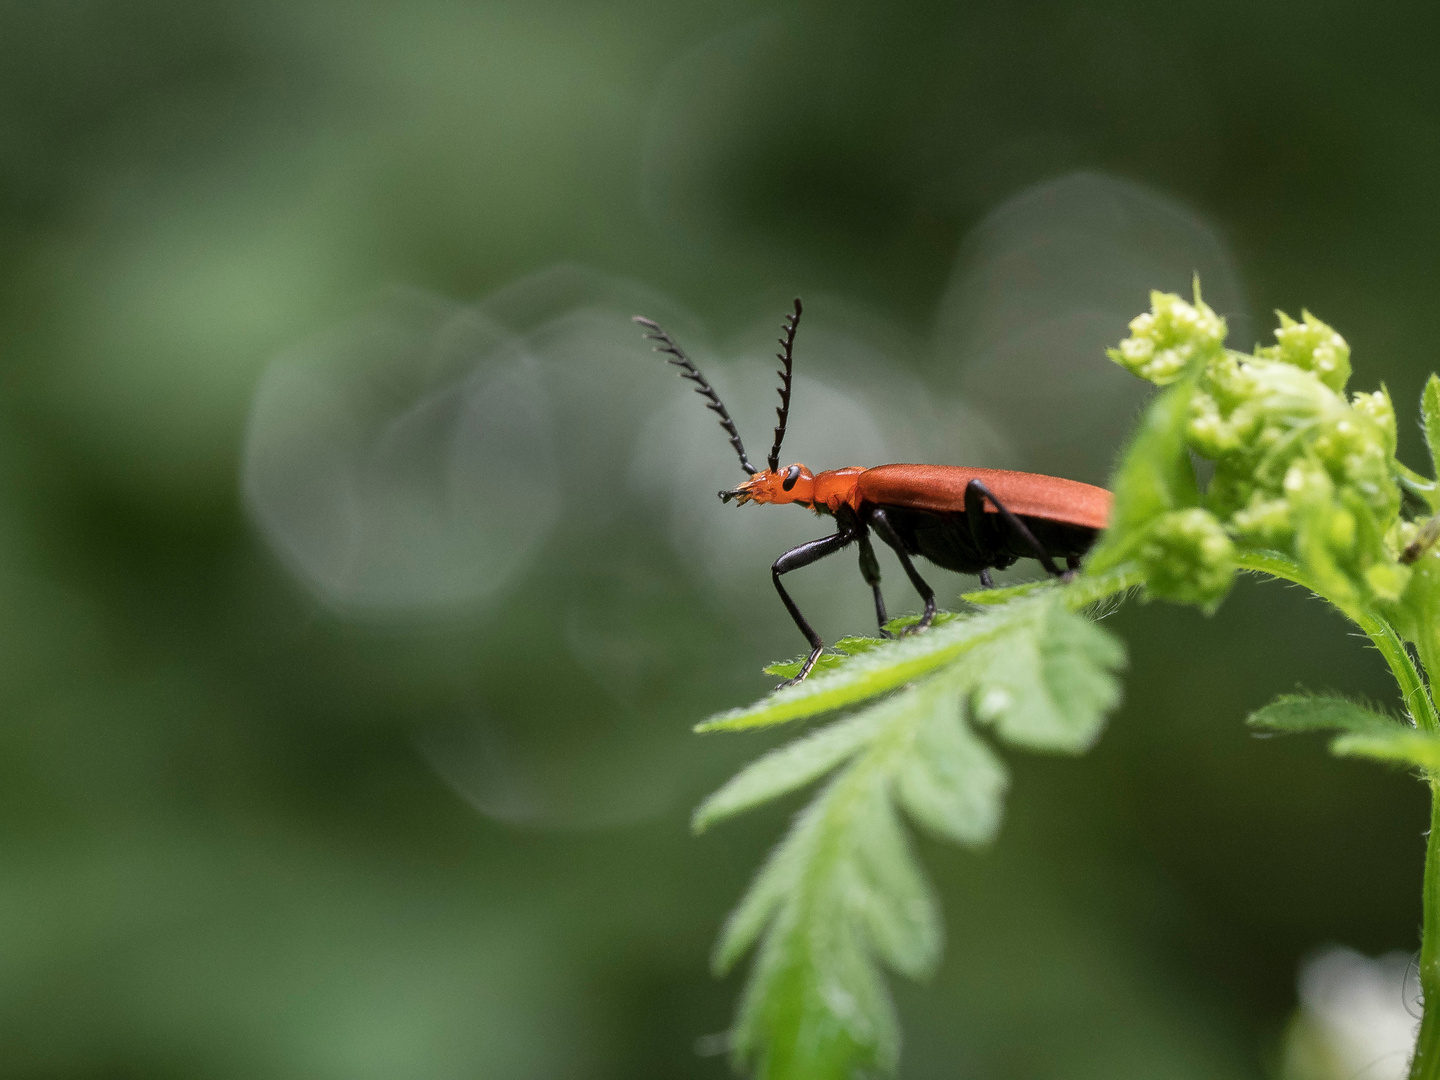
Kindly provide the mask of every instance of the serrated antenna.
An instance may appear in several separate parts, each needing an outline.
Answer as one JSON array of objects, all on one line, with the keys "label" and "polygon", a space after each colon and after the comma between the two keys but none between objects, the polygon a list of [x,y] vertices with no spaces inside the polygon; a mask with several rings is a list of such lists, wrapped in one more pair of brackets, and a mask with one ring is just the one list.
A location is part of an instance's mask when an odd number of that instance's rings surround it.
[{"label": "serrated antenna", "polygon": [[778,340],[782,350],[777,355],[784,368],[776,373],[782,381],[779,390],[781,404],[776,410],[779,423],[775,429],[775,441],[768,457],[768,465],[771,472],[778,472],[779,454],[787,426],[791,393],[793,362],[793,346],[802,311],[801,300],[797,297],[794,301],[794,312],[786,316],[783,329],[783,336]]},{"label": "serrated antenna", "polygon": [[645,339],[656,342],[655,351],[666,355],[668,362],[680,368],[680,376],[695,384],[695,392],[707,400],[707,408],[716,413],[720,424],[729,436],[730,443],[738,455],[742,469],[748,474],[755,475],[758,471],[749,461],[735,423],[716,392],[696,366],[665,331],[653,321],[641,316],[634,316],[633,321],[646,329]]}]

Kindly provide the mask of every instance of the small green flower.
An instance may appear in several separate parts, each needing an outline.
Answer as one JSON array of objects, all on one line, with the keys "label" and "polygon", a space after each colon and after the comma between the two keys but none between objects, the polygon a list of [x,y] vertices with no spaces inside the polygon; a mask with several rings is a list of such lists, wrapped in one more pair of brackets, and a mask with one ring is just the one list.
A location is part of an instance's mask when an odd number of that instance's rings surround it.
[{"label": "small green flower", "polygon": [[1107,352],[1111,359],[1133,373],[1160,386],[1175,382],[1194,358],[1220,354],[1226,334],[1226,322],[1200,299],[1197,288],[1193,306],[1174,294],[1151,292],[1152,310],[1135,318],[1128,324],[1132,335]]},{"label": "small green flower", "polygon": [[1285,498],[1267,498],[1264,493],[1255,490],[1245,505],[1230,518],[1230,526],[1236,537],[1256,546],[1285,550],[1294,531],[1290,505]]},{"label": "small green flower", "polygon": [[1397,447],[1397,427],[1394,406],[1386,387],[1382,384],[1381,388],[1373,393],[1357,392],[1352,394],[1352,408],[1370,417],[1378,426],[1385,438],[1385,451],[1388,456],[1393,457]]},{"label": "small green flower", "polygon": [[1366,414],[1357,410],[1336,410],[1317,424],[1311,448],[1336,482],[1350,486],[1376,511],[1388,516],[1398,509],[1398,492],[1395,488],[1390,467],[1392,436]]},{"label": "small green flower", "polygon": [[1302,311],[1302,322],[1297,322],[1281,311],[1276,312],[1281,324],[1276,330],[1277,345],[1257,348],[1256,355],[1263,358],[1280,361],[1314,373],[1331,389],[1337,392],[1343,391],[1351,373],[1350,348],[1341,335],[1306,311]]},{"label": "small green flower", "polygon": [[1209,612],[1217,607],[1232,585],[1235,573],[1235,552],[1233,543],[1217,519],[1204,509],[1192,508],[1168,513],[1154,522],[1139,552],[1150,594],[1179,603],[1196,604]]}]

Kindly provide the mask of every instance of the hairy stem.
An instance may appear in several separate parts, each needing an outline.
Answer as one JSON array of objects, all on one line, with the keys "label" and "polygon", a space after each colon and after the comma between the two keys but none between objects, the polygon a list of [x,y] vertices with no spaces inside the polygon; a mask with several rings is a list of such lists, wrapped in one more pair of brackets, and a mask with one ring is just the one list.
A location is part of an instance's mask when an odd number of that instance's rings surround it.
[{"label": "hairy stem", "polygon": [[[1423,1002],[1437,1002],[1437,1008],[1425,1008],[1409,1075],[1414,1080],[1440,1080],[1440,777],[1432,776],[1430,782],[1432,803],[1430,829],[1427,841],[1423,892],[1422,941],[1418,970]],[[1429,673],[1440,669],[1440,629],[1433,618],[1422,618],[1416,644],[1422,666]]]},{"label": "hairy stem", "polygon": [[1440,784],[1431,781],[1432,807],[1430,829],[1427,842],[1423,892],[1422,940],[1418,970],[1424,1007],[1416,1047],[1409,1074],[1410,1080],[1440,1080],[1440,1008],[1429,1008],[1431,1002],[1440,1002]]}]

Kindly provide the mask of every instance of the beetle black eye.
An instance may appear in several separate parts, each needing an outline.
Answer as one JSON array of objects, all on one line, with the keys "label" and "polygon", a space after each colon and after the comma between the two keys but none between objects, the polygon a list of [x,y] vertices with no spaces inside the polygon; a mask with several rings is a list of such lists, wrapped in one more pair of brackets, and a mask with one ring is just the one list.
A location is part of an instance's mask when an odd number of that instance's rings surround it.
[{"label": "beetle black eye", "polygon": [[799,465],[792,465],[786,472],[782,485],[784,491],[789,492],[795,485],[800,476],[801,470]]}]

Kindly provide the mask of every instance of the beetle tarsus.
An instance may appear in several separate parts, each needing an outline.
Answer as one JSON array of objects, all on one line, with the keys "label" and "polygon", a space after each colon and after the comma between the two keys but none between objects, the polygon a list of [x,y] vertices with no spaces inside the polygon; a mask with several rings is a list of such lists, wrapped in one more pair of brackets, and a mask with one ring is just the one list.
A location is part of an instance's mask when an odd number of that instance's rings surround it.
[{"label": "beetle tarsus", "polygon": [[901,637],[921,633],[932,625],[937,609],[933,594],[926,599],[924,612],[919,621],[904,628],[901,633]]},{"label": "beetle tarsus", "polygon": [[813,648],[797,675],[778,684],[775,689],[781,690],[799,683],[809,675],[822,654],[823,645]]},{"label": "beetle tarsus", "polygon": [[879,635],[886,639],[892,639],[896,636],[885,627],[889,620],[879,584],[875,583],[873,587],[876,615]]}]

